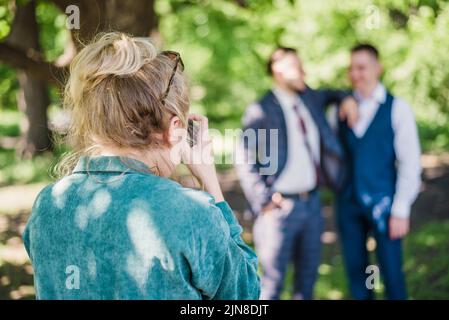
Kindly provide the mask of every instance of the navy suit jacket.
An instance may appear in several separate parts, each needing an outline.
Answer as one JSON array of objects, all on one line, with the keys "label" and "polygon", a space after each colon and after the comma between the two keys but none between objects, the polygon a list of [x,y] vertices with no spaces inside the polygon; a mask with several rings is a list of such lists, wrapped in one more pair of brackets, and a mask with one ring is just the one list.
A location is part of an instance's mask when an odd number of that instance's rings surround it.
[{"label": "navy suit jacket", "polygon": [[[270,144],[278,142],[277,155],[274,155],[277,161],[277,170],[271,175],[260,175],[260,169],[271,165],[262,161],[257,156],[255,163],[245,163],[236,165],[237,172],[251,213],[257,215],[264,206],[271,200],[272,192],[271,188],[274,183],[284,168],[286,163],[288,154],[287,133],[286,123],[282,109],[279,102],[273,92],[269,90],[260,101],[249,106],[246,110],[242,120],[243,130],[251,129],[255,130],[262,129],[268,130],[273,129],[278,129],[277,142],[272,142],[268,133],[266,136],[266,140],[263,144],[263,151],[266,156],[270,158]],[[330,153],[343,158],[343,149],[336,135],[328,124],[325,114],[326,108],[331,104],[339,104],[346,96],[350,95],[350,91],[323,89],[315,90],[308,87],[302,92],[298,93],[304,104],[307,108],[320,133],[321,153]],[[259,155],[261,151],[257,135],[255,144],[248,143],[248,139],[243,139],[239,151],[246,155],[251,154]]]}]

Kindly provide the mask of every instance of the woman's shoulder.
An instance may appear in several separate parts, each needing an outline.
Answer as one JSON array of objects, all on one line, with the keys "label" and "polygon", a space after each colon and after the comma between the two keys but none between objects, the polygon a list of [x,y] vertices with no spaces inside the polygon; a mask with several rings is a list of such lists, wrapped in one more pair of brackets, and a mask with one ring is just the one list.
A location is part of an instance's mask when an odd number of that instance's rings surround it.
[{"label": "woman's shoulder", "polygon": [[180,186],[178,195],[182,203],[186,203],[185,207],[189,214],[192,218],[197,230],[206,229],[212,233],[216,230],[220,230],[220,232],[228,228],[227,217],[233,215],[232,210],[226,202],[217,203],[212,195],[202,190],[187,188]]},{"label": "woman's shoulder", "polygon": [[210,207],[215,205],[215,200],[213,196],[206,192],[202,190],[194,189],[185,187],[175,181],[169,181],[169,192],[167,193],[173,201],[180,203],[184,203],[188,208],[193,208],[199,210],[205,210],[207,211]]},{"label": "woman's shoulder", "polygon": [[66,195],[70,190],[72,188],[76,187],[81,184],[84,180],[82,175],[74,174],[70,174],[59,179],[47,185],[41,189],[37,196],[36,200],[47,197],[52,196],[53,200],[57,200],[58,198]]},{"label": "woman's shoulder", "polygon": [[166,178],[149,175],[143,175],[139,177],[136,177],[137,180],[131,182],[137,190],[141,190],[141,196],[148,197],[154,199],[158,199],[160,203],[165,203],[166,207],[169,208],[174,205],[179,208],[203,210],[208,210],[210,207],[215,205],[215,200],[213,196],[202,190],[194,189],[185,187],[176,181]]},{"label": "woman's shoulder", "polygon": [[[202,190],[187,188],[173,180],[150,175],[129,175],[126,183],[120,185],[128,194],[127,201],[140,200],[146,203],[157,204],[159,209],[178,213],[180,216],[184,213],[189,215],[193,213],[200,216],[219,210],[213,196]],[[71,195],[79,195],[78,188],[89,182],[81,176],[73,175],[69,175],[44,187],[39,193],[34,203],[33,211],[45,209],[46,210],[51,208],[44,208],[50,206],[60,208],[64,207]],[[111,191],[117,192],[117,189],[111,187]]]},{"label": "woman's shoulder", "polygon": [[187,223],[192,226],[196,233],[204,233],[203,236],[208,236],[207,233],[214,234],[218,231],[222,232],[228,227],[219,203],[217,204],[214,197],[206,191],[184,187],[177,182],[169,179],[161,178],[156,182],[152,181],[152,188],[146,192],[142,193],[145,202],[149,203],[160,212],[170,213],[170,217],[176,217],[175,220],[169,219],[173,226],[179,222],[180,226],[185,227]]}]

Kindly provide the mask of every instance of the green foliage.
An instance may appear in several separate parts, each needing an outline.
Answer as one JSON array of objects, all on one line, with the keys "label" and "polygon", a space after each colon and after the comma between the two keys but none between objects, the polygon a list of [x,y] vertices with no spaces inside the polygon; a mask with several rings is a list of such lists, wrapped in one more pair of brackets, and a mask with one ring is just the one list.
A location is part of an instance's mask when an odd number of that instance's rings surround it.
[{"label": "green foliage", "polygon": [[69,39],[70,35],[69,31],[65,27],[66,15],[62,12],[51,3],[44,1],[40,1],[37,6],[36,11],[36,15],[40,30],[40,43],[46,60],[53,61],[63,53],[66,44]]},{"label": "green foliage", "polygon": [[12,18],[12,14],[10,8],[10,2],[6,0],[1,0],[0,3],[0,40],[4,39],[10,31],[10,29]]},{"label": "green foliage", "polygon": [[1,111],[0,109],[0,137],[4,136],[11,137],[16,137],[20,135],[20,130],[19,125],[20,119],[22,116],[22,114],[16,111],[10,111],[12,110],[5,111]]},{"label": "green foliage", "polygon": [[10,67],[6,65],[1,64],[0,67],[0,110],[5,109],[17,109],[17,96],[19,85],[16,76],[15,71]]},{"label": "green foliage", "polygon": [[349,49],[357,42],[371,42],[379,47],[385,68],[384,81],[393,92],[405,98],[413,107],[423,133],[425,148],[447,149],[449,145],[447,130],[448,125],[449,69],[442,67],[449,65],[447,50],[449,39],[446,34],[449,29],[449,3],[445,1],[366,0],[356,1],[317,0],[313,1],[247,1],[247,7],[239,7],[236,1],[215,0],[191,1],[174,0],[157,2],[156,11],[162,16],[160,28],[166,46],[180,51],[186,63],[187,72],[191,78],[193,110],[206,112],[215,127],[221,128],[224,120],[233,127],[239,126],[239,119],[246,106],[270,86],[270,80],[265,73],[265,60],[277,43],[297,48],[305,64],[308,83],[314,86],[348,87],[346,71],[349,59]]},{"label": "green foliage", "polygon": [[449,126],[447,123],[441,124],[429,121],[420,121],[418,124],[418,131],[419,129],[421,143],[423,150],[435,152],[442,152],[448,149],[449,143]]},{"label": "green foliage", "polygon": [[[58,145],[56,149],[51,152],[47,152],[39,155],[31,159],[22,159],[14,149],[7,149],[0,146],[0,188],[4,186],[13,185],[25,184],[37,182],[49,182],[52,180],[50,172],[61,156],[68,149],[64,146]],[[20,134],[19,121],[23,117],[22,113],[15,110],[0,110],[0,142],[3,136],[12,139],[18,140]]]},{"label": "green foliage", "polygon": [[[217,0],[155,0],[164,47],[180,51],[183,57],[190,80],[193,111],[207,113],[213,127],[221,129],[239,127],[241,116],[246,106],[263,93],[270,85],[270,80],[265,71],[265,60],[277,44],[298,48],[305,65],[308,83],[313,86],[348,87],[346,71],[349,59],[348,49],[358,41],[369,41],[379,47],[385,69],[383,80],[394,93],[405,98],[413,107],[419,123],[424,150],[441,150],[449,148],[448,122],[449,78],[449,56],[446,51],[449,46],[449,38],[446,34],[449,29],[449,2],[438,0],[340,0],[289,1],[285,0],[246,0],[244,6],[238,6],[239,1]],[[48,1],[40,0],[37,7],[37,18],[40,29],[40,42],[46,59],[50,61],[55,59],[62,53],[69,34],[64,27],[65,21],[63,13]],[[18,86],[14,71],[6,65],[0,64],[0,109],[15,109]],[[0,0],[0,40],[8,34],[12,19],[11,0]],[[52,94],[53,104],[59,105],[58,94]]]},{"label": "green foliage", "polygon": [[[7,65],[0,64],[0,110],[7,109],[16,108],[16,97],[18,88],[18,84],[15,75],[15,71]],[[12,20],[12,14],[10,8],[10,2],[5,0],[0,0],[0,41],[3,41],[5,37],[9,34]]]},{"label": "green foliage", "polygon": [[[49,61],[54,61],[63,52],[69,36],[69,32],[65,28],[65,15],[52,4],[45,1],[39,1],[36,10],[37,21],[40,29],[40,43],[43,53],[45,59]],[[0,67],[0,110],[5,109],[17,109],[17,98],[19,87],[15,70],[1,62]],[[13,3],[7,0],[0,0],[0,41],[3,41],[5,37],[9,34],[13,16],[11,8]],[[52,94],[53,102],[59,105],[58,95]],[[26,1],[26,0],[19,2],[19,5]]]},{"label": "green foliage", "polygon": [[24,184],[38,182],[49,182],[50,180],[49,169],[54,161],[54,155],[50,153],[38,156],[32,159],[23,160],[19,158],[15,151],[11,149],[6,149],[0,148],[0,167],[2,168],[0,171],[0,187],[8,185],[19,184]]},{"label": "green foliage", "polygon": [[[246,103],[255,99],[257,94],[269,84],[264,77],[263,57],[260,57],[257,46],[261,43],[275,41],[271,33],[256,32],[261,25],[256,12],[240,8],[233,3],[225,1],[201,2],[197,5],[187,4],[181,1],[164,2],[160,0],[157,4],[157,10],[162,17],[160,26],[166,46],[180,51],[187,66],[187,72],[190,76],[193,109],[201,112],[205,112],[213,123],[217,124],[223,121],[231,120],[230,125],[237,126],[243,109]],[[264,56],[269,52],[265,49]]]}]

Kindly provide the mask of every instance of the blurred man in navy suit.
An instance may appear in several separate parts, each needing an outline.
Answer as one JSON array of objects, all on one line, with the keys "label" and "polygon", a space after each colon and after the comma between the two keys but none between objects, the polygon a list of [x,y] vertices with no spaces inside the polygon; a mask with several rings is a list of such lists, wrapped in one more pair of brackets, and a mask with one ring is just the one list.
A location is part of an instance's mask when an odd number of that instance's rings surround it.
[{"label": "blurred man in navy suit", "polygon": [[[261,299],[279,299],[288,263],[293,260],[295,274],[293,299],[312,299],[315,280],[320,259],[321,236],[323,225],[318,188],[326,174],[323,170],[322,160],[325,155],[338,159],[343,159],[343,151],[338,139],[327,123],[325,115],[326,107],[331,104],[339,104],[345,99],[345,109],[339,113],[351,123],[357,118],[357,104],[348,92],[327,89],[315,90],[308,87],[305,83],[305,75],[301,60],[294,49],[280,47],[271,55],[267,67],[275,86],[257,102],[248,107],[243,118],[243,132],[266,130],[267,133],[262,140],[258,134],[255,139],[243,139],[243,153],[249,158],[256,159],[236,166],[244,192],[253,213],[257,216],[254,227],[254,240],[263,271]],[[278,136],[271,136],[267,131],[276,130]],[[271,173],[267,169],[272,166],[276,167]]]}]

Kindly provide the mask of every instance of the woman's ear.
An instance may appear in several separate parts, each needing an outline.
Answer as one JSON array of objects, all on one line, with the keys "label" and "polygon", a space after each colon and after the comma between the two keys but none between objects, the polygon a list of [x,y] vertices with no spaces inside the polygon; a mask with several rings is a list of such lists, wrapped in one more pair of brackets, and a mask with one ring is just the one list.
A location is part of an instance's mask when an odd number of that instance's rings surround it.
[{"label": "woman's ear", "polygon": [[173,145],[177,143],[182,139],[183,131],[186,131],[184,130],[183,129],[182,122],[178,116],[174,116],[170,119],[169,123],[168,132],[168,139],[170,144]]}]

